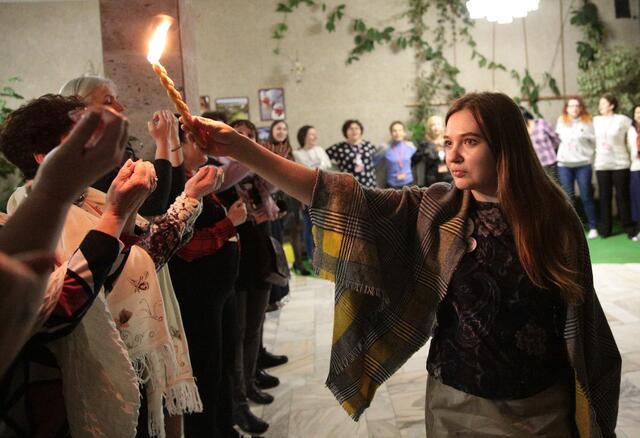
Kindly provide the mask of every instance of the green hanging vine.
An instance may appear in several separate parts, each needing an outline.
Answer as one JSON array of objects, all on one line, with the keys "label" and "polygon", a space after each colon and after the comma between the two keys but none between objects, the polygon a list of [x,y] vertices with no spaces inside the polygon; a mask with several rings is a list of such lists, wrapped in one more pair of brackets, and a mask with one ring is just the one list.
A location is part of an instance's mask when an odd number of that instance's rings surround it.
[{"label": "green hanging vine", "polygon": [[[334,32],[339,22],[346,18],[350,19],[349,29],[354,33],[353,45],[347,56],[346,63],[350,64],[359,60],[364,55],[384,45],[388,45],[395,51],[410,49],[415,50],[419,73],[415,83],[417,99],[417,104],[412,115],[415,121],[410,125],[415,128],[427,117],[435,112],[434,102],[441,100],[449,101],[467,92],[458,80],[459,70],[444,54],[444,49],[459,40],[467,44],[472,50],[471,59],[476,60],[479,68],[507,71],[505,66],[492,60],[477,50],[477,44],[469,31],[474,27],[474,21],[469,18],[464,0],[406,0],[407,8],[401,16],[408,20],[410,25],[407,30],[399,30],[392,26],[381,28],[368,25],[363,18],[347,17],[345,4],[341,4],[333,8],[329,8],[326,3],[313,0],[289,0],[278,4],[275,10],[283,16],[283,20],[275,25],[272,37],[277,43],[274,53],[280,53],[280,44],[288,31],[287,16],[292,13],[301,6],[306,6],[314,10],[320,10],[326,15],[325,28],[328,32]],[[541,83],[537,83],[526,69],[523,73],[512,68],[511,77],[518,82],[520,93],[516,100],[528,100],[533,111],[539,115],[538,102],[541,90],[548,87],[556,96],[560,94],[555,80],[546,72]],[[430,10],[435,14],[436,23],[432,28],[425,22]],[[429,66],[429,72],[425,71],[424,66]]]},{"label": "green hanging vine", "polygon": [[22,95],[18,94],[13,87],[13,83],[14,84],[20,81],[20,79],[16,77],[12,77],[7,80],[7,84],[1,87],[0,88],[0,123],[4,122],[6,118],[13,110],[6,105],[8,105],[7,98],[18,100],[25,99]]},{"label": "green hanging vine", "polygon": [[591,109],[595,112],[600,96],[607,92],[615,94],[619,101],[619,109],[623,112],[629,112],[635,103],[640,101],[640,48],[631,48],[615,47],[604,50],[606,36],[604,26],[600,18],[597,6],[589,0],[583,0],[582,5],[572,11],[571,23],[582,31],[582,39],[576,43],[576,51],[578,55],[578,66],[580,70],[577,79],[579,91]]},{"label": "green hanging vine", "polygon": [[583,40],[576,42],[576,49],[579,57],[578,64],[579,69],[583,71],[587,71],[592,63],[594,62],[604,43],[604,28],[603,24],[600,20],[597,6],[589,0],[584,0],[583,5],[579,8],[575,9],[571,12],[572,16],[570,23],[575,26],[581,29],[583,33]]},{"label": "green hanging vine", "polygon": [[619,99],[619,111],[629,114],[634,106],[640,101],[640,48],[634,47],[609,47],[604,51],[606,36],[604,25],[600,18],[597,6],[591,0],[583,0],[582,5],[572,11],[571,24],[579,28],[582,32],[582,39],[576,43],[576,49],[578,56],[578,64],[580,71],[577,78],[578,86],[580,93],[585,99],[590,108],[595,112],[600,96],[605,93],[613,93]]},{"label": "green hanging vine", "polygon": [[634,106],[640,103],[640,47],[613,47],[599,52],[587,71],[580,72],[577,79],[580,92],[589,107],[596,113],[599,98],[605,93],[613,93],[617,98],[619,103],[617,111],[630,115]]},{"label": "green hanging vine", "polygon": [[[524,69],[524,75],[521,76],[517,71],[512,69],[510,73],[512,77],[520,84],[520,92],[521,96],[525,96],[534,114],[541,116],[538,105],[541,89],[548,87],[556,97],[561,95],[560,91],[556,81],[547,71],[543,75],[542,83],[535,82],[528,69]],[[521,103],[524,98],[517,96],[513,98],[517,103]]]}]

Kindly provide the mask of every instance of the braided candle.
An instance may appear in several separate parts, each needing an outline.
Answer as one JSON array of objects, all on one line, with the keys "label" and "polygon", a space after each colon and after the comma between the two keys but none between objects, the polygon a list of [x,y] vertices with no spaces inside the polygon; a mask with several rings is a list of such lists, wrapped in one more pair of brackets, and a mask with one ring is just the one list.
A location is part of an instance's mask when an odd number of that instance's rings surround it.
[{"label": "braided candle", "polygon": [[189,124],[188,124],[191,119],[191,114],[189,109],[180,92],[175,87],[175,82],[169,77],[165,68],[160,63],[152,63],[152,68],[159,78],[169,97],[178,112],[179,112],[183,119],[185,128],[187,128],[194,137],[197,143],[204,144],[198,132]]}]

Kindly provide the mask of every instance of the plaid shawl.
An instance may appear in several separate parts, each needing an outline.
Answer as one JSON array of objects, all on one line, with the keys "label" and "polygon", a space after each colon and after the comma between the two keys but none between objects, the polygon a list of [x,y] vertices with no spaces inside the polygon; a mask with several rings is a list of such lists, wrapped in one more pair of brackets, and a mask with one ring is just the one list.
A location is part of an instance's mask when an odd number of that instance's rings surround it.
[{"label": "plaid shawl", "polygon": [[[322,277],[335,282],[335,312],[330,369],[326,384],[346,411],[356,420],[370,404],[377,388],[407,361],[431,337],[437,306],[446,294],[450,278],[465,251],[472,229],[468,216],[471,194],[444,183],[435,184],[427,189],[413,187],[400,190],[380,190],[363,188],[350,175],[319,171],[311,205],[316,245],[314,264]],[[621,358],[607,322],[593,289],[590,259],[584,234],[576,215],[575,222],[580,244],[569,257],[582,275],[580,280],[585,292],[585,302],[576,306],[568,306],[565,333],[569,362],[575,374],[574,412],[576,425],[581,437],[615,436],[620,380]]]}]

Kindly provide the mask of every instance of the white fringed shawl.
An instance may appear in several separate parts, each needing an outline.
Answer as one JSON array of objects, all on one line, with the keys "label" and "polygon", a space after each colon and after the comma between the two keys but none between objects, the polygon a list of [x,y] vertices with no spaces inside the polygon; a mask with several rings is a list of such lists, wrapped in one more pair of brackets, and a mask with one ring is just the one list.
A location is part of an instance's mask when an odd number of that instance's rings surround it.
[{"label": "white fringed shawl", "polygon": [[[163,398],[168,412],[175,415],[203,410],[192,373],[188,353],[188,347],[179,309],[165,265],[157,275],[154,260],[143,248],[133,245],[123,269],[106,300],[102,291],[77,328],[69,335],[56,341],[52,347],[62,372],[64,397],[72,436],[134,436],[139,406],[138,383],[146,383],[149,415],[149,434],[164,437]],[[61,258],[66,261],[77,248],[88,231],[94,228],[105,205],[106,194],[90,188],[81,206],[72,206],[67,216],[58,248]],[[201,203],[181,195],[163,217],[178,228],[177,234],[180,238],[189,230],[201,210]],[[50,280],[49,288],[61,290],[65,270],[56,270],[62,274]],[[13,196],[10,206],[16,207],[26,196],[22,187]]]}]

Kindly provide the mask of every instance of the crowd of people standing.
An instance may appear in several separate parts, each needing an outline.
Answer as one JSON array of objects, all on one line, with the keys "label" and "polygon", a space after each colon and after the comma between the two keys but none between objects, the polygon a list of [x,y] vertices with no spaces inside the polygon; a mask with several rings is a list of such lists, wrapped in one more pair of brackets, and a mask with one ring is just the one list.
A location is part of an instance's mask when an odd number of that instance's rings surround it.
[{"label": "crowd of people standing", "polygon": [[[638,226],[640,222],[640,184],[637,172],[640,168],[640,143],[637,139],[640,128],[640,107],[636,105],[629,116],[618,113],[618,100],[614,95],[604,94],[599,100],[598,107],[599,115],[592,116],[581,97],[575,97],[567,100],[554,128],[543,119],[535,119],[526,109],[522,113],[527,120],[533,146],[547,173],[558,181],[569,197],[575,199],[575,186],[577,185],[588,228],[588,239],[609,237],[612,233],[612,197],[614,190],[618,215],[623,230],[631,240],[638,241],[640,237]],[[594,178],[600,203],[596,205],[594,198]],[[596,212],[599,208],[599,219]]]},{"label": "crowd of people standing", "polygon": [[[57,222],[46,243],[55,256],[56,268],[42,292],[43,305],[29,311],[37,315],[32,328],[22,329],[24,339],[3,358],[0,433],[4,436],[81,436],[98,433],[108,436],[181,436],[239,436],[233,425],[250,434],[262,434],[269,425],[251,413],[248,401],[268,405],[274,398],[263,390],[277,386],[280,381],[264,369],[285,363],[288,357],[269,353],[262,344],[262,327],[271,294],[270,273],[277,268],[269,224],[279,219],[279,209],[270,194],[276,189],[236,161],[206,156],[181,128],[175,115],[165,110],[154,113],[146,126],[156,146],[153,163],[138,159],[128,140],[127,125],[114,83],[106,78],[88,76],[72,79],[56,94],[42,95],[13,112],[2,126],[0,146],[4,155],[24,174],[26,183],[10,198],[4,233],[14,230],[41,192],[52,198],[46,206],[60,212]],[[256,139],[256,127],[248,120],[233,123],[239,132]],[[78,174],[77,181],[64,175]]]},{"label": "crowd of people standing", "polygon": [[[598,108],[600,115],[592,117],[581,97],[569,98],[564,104],[562,112],[554,126],[542,118],[537,118],[526,108],[520,107],[535,152],[546,173],[561,186],[571,199],[576,200],[576,184],[585,219],[588,239],[609,237],[613,231],[612,196],[615,191],[616,207],[623,231],[634,241],[640,240],[640,141],[637,136],[640,131],[640,104],[634,107],[630,117],[617,112],[618,102],[614,95],[606,94],[600,98]],[[390,142],[379,147],[362,138],[364,127],[359,120],[347,120],[341,127],[345,140],[326,149],[334,169],[351,174],[366,187],[398,188],[415,185],[427,187],[437,182],[452,182],[452,177],[447,166],[444,144],[444,122],[441,116],[433,115],[424,122],[424,139],[416,146],[408,139],[405,125],[399,121],[393,121],[389,128]],[[378,184],[377,170],[383,174],[384,183]],[[596,206],[594,193],[598,194],[599,202]]]}]

